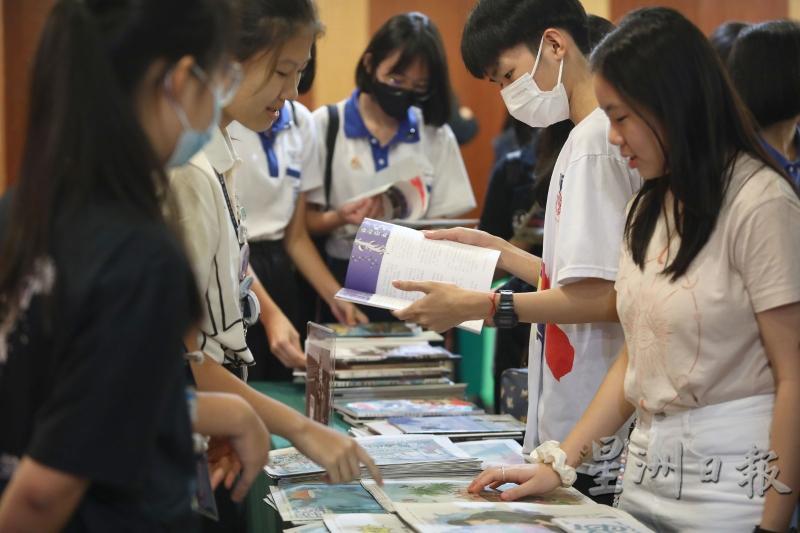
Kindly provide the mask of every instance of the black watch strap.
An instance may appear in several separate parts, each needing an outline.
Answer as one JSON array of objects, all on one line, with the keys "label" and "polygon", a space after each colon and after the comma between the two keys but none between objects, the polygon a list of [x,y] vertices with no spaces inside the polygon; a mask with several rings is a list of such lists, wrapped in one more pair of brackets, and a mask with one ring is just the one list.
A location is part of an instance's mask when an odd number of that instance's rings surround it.
[{"label": "black watch strap", "polygon": [[495,313],[493,319],[496,327],[501,328],[512,328],[518,324],[518,317],[514,307],[514,293],[510,290],[502,290],[498,291],[499,297]]}]

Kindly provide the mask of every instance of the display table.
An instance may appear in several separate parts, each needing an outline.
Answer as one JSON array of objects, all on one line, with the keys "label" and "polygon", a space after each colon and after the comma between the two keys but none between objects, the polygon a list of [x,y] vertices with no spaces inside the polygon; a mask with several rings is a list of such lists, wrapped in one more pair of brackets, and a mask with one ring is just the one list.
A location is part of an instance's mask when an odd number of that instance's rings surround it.
[{"label": "display table", "polygon": [[[270,533],[282,531],[282,522],[278,513],[263,501],[269,490],[269,485],[273,483],[263,471],[252,486],[247,498],[247,529],[249,533]],[[250,382],[249,384],[256,390],[301,412],[305,410],[305,386],[288,382]],[[272,449],[278,449],[291,446],[290,442],[283,438],[273,435],[271,441]],[[349,427],[337,413],[333,418],[332,427],[345,433]]]}]

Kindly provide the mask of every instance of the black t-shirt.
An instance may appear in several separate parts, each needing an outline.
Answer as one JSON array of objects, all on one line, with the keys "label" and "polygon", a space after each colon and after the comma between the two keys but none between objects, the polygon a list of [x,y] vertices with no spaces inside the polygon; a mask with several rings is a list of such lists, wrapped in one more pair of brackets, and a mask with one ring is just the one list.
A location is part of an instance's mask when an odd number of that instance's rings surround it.
[{"label": "black t-shirt", "polygon": [[[78,211],[56,217],[50,254],[54,282],[50,291],[35,291],[28,307],[18,316],[11,334],[4,340],[9,357],[0,366],[0,454],[8,458],[28,456],[45,466],[91,480],[89,488],[65,530],[70,531],[113,532],[144,531],[188,531],[195,522],[189,506],[194,472],[181,339],[198,312],[197,291],[187,260],[165,226],[125,212],[107,201],[93,201]],[[0,198],[0,237],[10,201]],[[38,276],[41,286],[47,287],[46,276]],[[9,480],[0,479],[0,491]]]},{"label": "black t-shirt", "polygon": [[483,209],[480,220],[479,229],[507,240],[511,238],[524,222],[535,201],[534,187],[535,145],[531,144],[518,151],[512,152],[504,156],[497,164],[493,170],[489,183]]}]

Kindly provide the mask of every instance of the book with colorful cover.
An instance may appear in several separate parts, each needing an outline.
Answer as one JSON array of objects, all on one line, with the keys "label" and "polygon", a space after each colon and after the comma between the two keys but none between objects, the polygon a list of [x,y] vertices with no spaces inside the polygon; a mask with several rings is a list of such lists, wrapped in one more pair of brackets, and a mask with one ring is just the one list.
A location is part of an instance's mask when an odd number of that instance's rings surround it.
[{"label": "book with colorful cover", "polygon": [[[395,505],[405,503],[438,503],[461,502],[501,502],[501,492],[514,485],[509,484],[496,488],[485,487],[480,493],[470,493],[468,489],[474,478],[449,477],[445,478],[424,478],[386,479],[381,487],[374,480],[368,479],[362,480],[362,484],[388,512],[396,512]],[[560,487],[549,493],[536,496],[527,496],[518,501],[525,503],[533,503],[549,505],[594,505],[593,501],[573,488]]]},{"label": "book with colorful cover", "polygon": [[442,435],[464,433],[522,433],[526,426],[509,415],[473,415],[469,416],[457,416],[405,417],[388,417],[388,422],[398,427],[403,433],[426,434],[438,434]]},{"label": "book with colorful cover", "polygon": [[468,414],[480,414],[484,411],[471,402],[456,398],[449,398],[445,399],[392,399],[341,403],[335,402],[334,409],[353,418],[360,419],[372,419],[396,417],[431,416],[452,416]]},{"label": "book with colorful cover", "polygon": [[[433,281],[452,283],[466,289],[489,292],[499,256],[499,251],[447,241],[436,241],[428,239],[419,231],[385,222],[365,218],[359,228],[354,241],[344,286],[335,297],[341,300],[392,310],[401,310],[422,297],[423,293],[401,291],[392,286],[394,280]],[[463,329],[476,333],[481,331],[484,320],[471,320],[458,326]]]},{"label": "book with colorful cover", "polygon": [[338,323],[327,323],[323,325],[332,330],[337,337],[360,337],[364,338],[383,337],[413,337],[419,328],[411,326],[402,322],[372,322],[365,324],[360,324],[352,326]]},{"label": "book with colorful cover", "polygon": [[332,484],[322,482],[310,483],[287,484],[270,487],[270,491],[282,519],[287,522],[299,523],[323,520],[325,513],[385,513],[383,509],[374,498],[360,483]]},{"label": "book with colorful cover", "polygon": [[390,514],[365,514],[330,514],[324,515],[324,523],[330,533],[413,533],[413,530],[404,524],[396,515]]},{"label": "book with colorful cover", "polygon": [[457,446],[471,456],[481,459],[483,463],[483,468],[500,465],[526,464],[526,460],[522,453],[522,446],[514,440],[508,439],[493,439],[491,440],[482,440],[456,443]]},{"label": "book with colorful cover", "polygon": [[[589,518],[596,519],[607,518],[613,522],[625,514],[614,508],[598,504],[574,505],[546,505],[512,502],[450,502],[448,503],[398,503],[394,505],[400,518],[416,530],[428,533],[498,533],[543,533],[563,530],[555,521],[556,519]],[[612,528],[599,531],[614,531]]]}]

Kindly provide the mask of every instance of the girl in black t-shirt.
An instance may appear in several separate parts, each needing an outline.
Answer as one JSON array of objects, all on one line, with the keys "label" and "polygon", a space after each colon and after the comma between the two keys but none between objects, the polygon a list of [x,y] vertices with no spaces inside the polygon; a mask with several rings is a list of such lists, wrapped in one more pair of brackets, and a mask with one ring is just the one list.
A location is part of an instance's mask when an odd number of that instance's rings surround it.
[{"label": "girl in black t-shirt", "polygon": [[[194,471],[181,339],[199,315],[198,293],[189,265],[163,218],[164,166],[181,163],[202,147],[207,127],[215,127],[221,102],[237,86],[227,56],[231,7],[223,0],[60,0],[48,18],[34,63],[27,136],[18,184],[0,202],[0,502],[0,531],[187,531],[193,528],[190,499]],[[228,436],[244,468],[243,481],[233,493],[239,499],[266,460],[268,433],[247,403],[233,395],[199,396],[195,428],[205,433]]]}]

